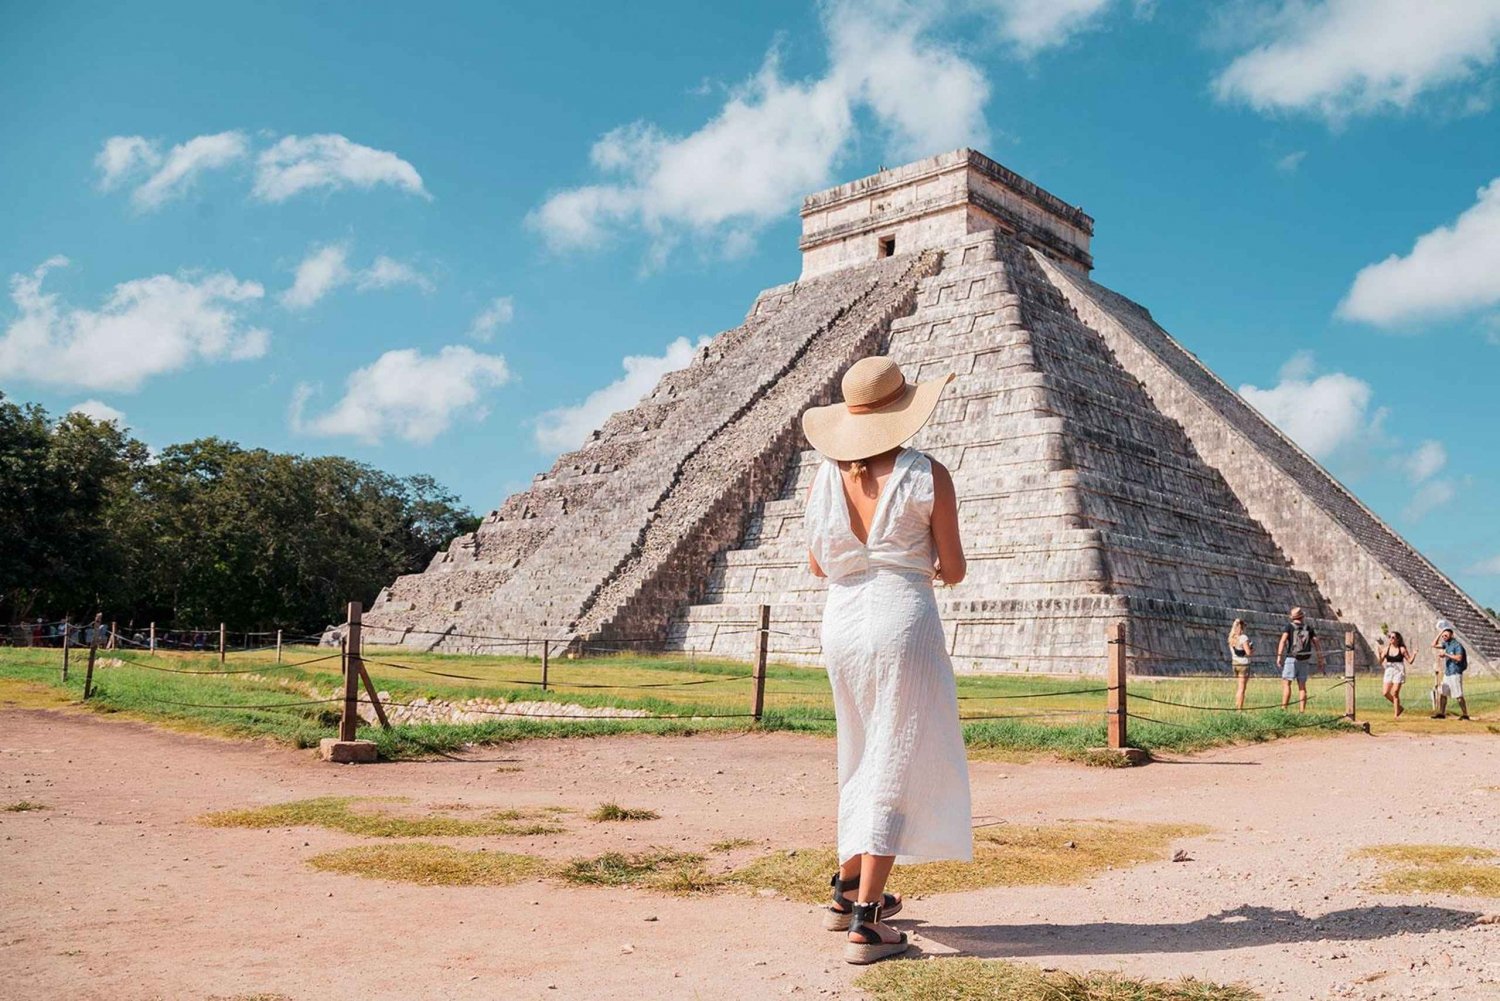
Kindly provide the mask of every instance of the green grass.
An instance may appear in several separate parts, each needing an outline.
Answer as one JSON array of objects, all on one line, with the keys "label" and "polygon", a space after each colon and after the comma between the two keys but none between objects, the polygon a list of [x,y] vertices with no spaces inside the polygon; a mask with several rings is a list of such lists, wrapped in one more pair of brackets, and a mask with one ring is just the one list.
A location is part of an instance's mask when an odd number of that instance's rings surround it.
[{"label": "green grass", "polygon": [[200,818],[199,822],[208,827],[238,827],[259,829],[284,827],[319,826],[352,834],[385,838],[432,837],[523,836],[559,833],[565,829],[556,823],[553,811],[488,811],[478,818],[444,816],[435,812],[417,815],[402,815],[380,808],[375,804],[408,802],[402,797],[361,798],[347,797],[321,797],[268,806],[211,813]]},{"label": "green grass", "polygon": [[[387,760],[450,753],[470,746],[530,738],[640,733],[671,735],[747,730],[758,726],[747,718],[752,692],[746,664],[669,655],[622,655],[552,661],[548,692],[539,690],[540,664],[535,658],[414,653],[403,649],[370,648],[366,663],[378,687],[402,703],[424,696],[458,700],[474,697],[538,700],[641,709],[681,719],[559,719],[498,717],[478,723],[399,724],[392,730],[364,726],[359,736],[374,740]],[[309,685],[326,694],[341,686],[336,658],[299,667],[277,666],[271,651],[231,655],[229,670],[259,669],[263,674],[168,674],[129,664],[99,667],[91,709],[234,738],[263,737],[306,748],[335,733],[340,704],[288,705],[308,698]],[[1082,760],[1105,741],[1103,692],[1073,693],[1103,687],[1102,677],[963,676],[957,681],[966,742],[976,756],[1049,755]],[[1190,752],[1224,744],[1324,733],[1336,727],[1306,725],[1335,719],[1343,710],[1343,692],[1326,690],[1337,678],[1313,678],[1311,712],[1199,712],[1133,699],[1130,710],[1157,722],[1129,721],[1131,744],[1157,752]],[[768,670],[765,711],[759,729],[833,734],[828,680],[822,669],[772,665]],[[0,649],[0,706],[54,706],[77,702],[82,688],[82,659],[75,657],[69,682],[59,681],[60,650]],[[1219,707],[1232,705],[1233,681],[1226,679],[1133,680],[1131,694]],[[149,658],[137,651],[120,651],[120,657],[178,670],[217,672],[217,656],[174,653]],[[1477,676],[1469,682],[1471,712],[1483,717],[1500,707],[1500,680]],[[1380,719],[1389,713],[1375,678],[1362,677],[1359,686],[1361,719]],[[1429,725],[1447,733],[1485,725],[1418,719],[1416,699],[1398,727]],[[1276,679],[1255,678],[1250,685],[1250,704],[1279,702],[1280,686]],[[329,655],[327,648],[295,647],[285,651],[288,663]],[[1041,712],[1100,714],[995,719]],[[571,687],[679,684],[701,682],[679,687]]]},{"label": "green grass", "polygon": [[1376,890],[1393,893],[1437,893],[1494,898],[1500,896],[1500,865],[1495,862],[1500,853],[1489,849],[1464,846],[1408,844],[1392,844],[1364,848],[1355,854],[1377,859],[1389,864],[1379,875],[1371,887]]},{"label": "green grass", "polygon": [[637,821],[643,821],[659,819],[660,815],[656,812],[648,809],[638,808],[625,808],[611,802],[602,804],[589,814],[589,819],[598,822]]},{"label": "green grass", "polygon": [[1258,1001],[1262,996],[1243,985],[1223,985],[1187,978],[1166,982],[1146,980],[1112,972],[1096,971],[1083,974],[1044,971],[1033,965],[1006,961],[965,958],[933,958],[917,961],[887,961],[857,977],[855,986],[869,993],[874,1001]]}]

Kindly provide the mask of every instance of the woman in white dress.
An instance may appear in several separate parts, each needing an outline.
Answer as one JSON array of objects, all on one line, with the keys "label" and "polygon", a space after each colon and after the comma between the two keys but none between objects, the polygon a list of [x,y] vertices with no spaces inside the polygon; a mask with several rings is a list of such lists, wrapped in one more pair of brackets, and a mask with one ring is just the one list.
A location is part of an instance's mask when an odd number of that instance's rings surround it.
[{"label": "woman in white dress", "polygon": [[883,891],[893,864],[973,857],[967,761],[957,709],[955,683],[933,590],[935,578],[950,586],[962,580],[966,570],[952,479],[944,467],[921,452],[901,447],[928,421],[950,376],[913,386],[887,357],[870,357],[853,364],[842,380],[844,403],[807,410],[802,421],[807,440],[825,457],[810,489],[805,520],[811,573],[829,578],[821,644],[831,682],[837,722],[839,783],[838,858],[825,927],[846,932],[845,960],[862,964],[906,951],[908,940],[884,921],[902,908],[901,898]]}]

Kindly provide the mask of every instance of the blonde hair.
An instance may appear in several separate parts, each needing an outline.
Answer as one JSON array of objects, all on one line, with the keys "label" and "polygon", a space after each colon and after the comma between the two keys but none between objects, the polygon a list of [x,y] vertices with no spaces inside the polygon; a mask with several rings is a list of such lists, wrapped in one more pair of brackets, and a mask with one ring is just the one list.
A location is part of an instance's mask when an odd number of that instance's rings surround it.
[{"label": "blonde hair", "polygon": [[1242,619],[1237,618],[1233,620],[1229,633],[1229,639],[1231,642],[1238,637],[1244,635],[1245,629],[1245,624]]},{"label": "blonde hair", "polygon": [[857,459],[848,461],[848,468],[850,472],[855,479],[861,479],[868,473],[867,460],[863,459]]}]

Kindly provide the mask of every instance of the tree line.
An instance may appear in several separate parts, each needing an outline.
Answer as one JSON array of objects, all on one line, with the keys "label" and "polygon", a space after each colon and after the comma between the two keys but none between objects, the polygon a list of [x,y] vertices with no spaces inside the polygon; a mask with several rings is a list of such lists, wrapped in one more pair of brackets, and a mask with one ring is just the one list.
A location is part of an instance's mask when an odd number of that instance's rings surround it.
[{"label": "tree line", "polygon": [[273,453],[209,436],[153,452],[113,422],[101,422],[75,412],[54,419],[39,405],[13,403],[0,394],[0,622],[91,617],[96,610],[123,626],[154,621],[164,628],[194,628],[224,622],[233,630],[289,629],[307,632],[342,619],[345,601],[370,601],[394,576],[419,570],[455,535],[475,529],[479,519],[429,476],[396,477],[349,458]]}]

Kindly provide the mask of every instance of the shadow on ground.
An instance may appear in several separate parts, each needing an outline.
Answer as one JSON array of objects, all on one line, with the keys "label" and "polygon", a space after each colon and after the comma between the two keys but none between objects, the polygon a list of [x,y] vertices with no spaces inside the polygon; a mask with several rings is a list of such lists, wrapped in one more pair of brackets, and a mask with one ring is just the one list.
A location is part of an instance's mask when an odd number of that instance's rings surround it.
[{"label": "shadow on ground", "polygon": [[923,938],[965,954],[985,958],[1020,958],[1037,956],[1184,953],[1328,940],[1339,941],[1369,941],[1397,935],[1459,929],[1472,924],[1480,912],[1429,906],[1377,905],[1336,911],[1316,917],[1306,917],[1297,911],[1248,905],[1185,922],[1153,923],[1109,922],[1055,925],[1041,924],[946,926],[915,922]]}]

